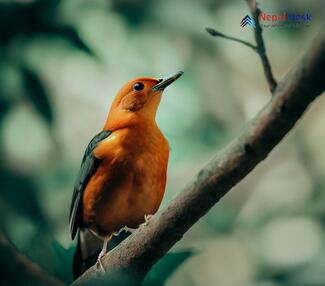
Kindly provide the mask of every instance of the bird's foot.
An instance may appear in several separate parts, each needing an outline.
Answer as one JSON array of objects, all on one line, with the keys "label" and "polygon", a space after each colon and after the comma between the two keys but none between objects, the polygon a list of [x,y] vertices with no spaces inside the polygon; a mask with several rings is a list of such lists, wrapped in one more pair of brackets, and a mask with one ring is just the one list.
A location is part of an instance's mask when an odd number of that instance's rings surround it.
[{"label": "bird's foot", "polygon": [[141,227],[147,226],[149,222],[153,215],[151,214],[147,214],[149,215],[144,215],[144,219],[145,219],[144,223],[140,224],[140,228]]},{"label": "bird's foot", "polygon": [[97,268],[101,268],[101,269],[104,273],[106,272],[103,265],[102,260],[102,259],[105,254],[105,252],[101,251],[98,256],[96,264],[96,268],[99,269]]},{"label": "bird's foot", "polygon": [[153,214],[147,214],[149,215],[144,215],[145,223],[146,225],[149,221],[153,216]]},{"label": "bird's foot", "polygon": [[[118,231],[112,234],[115,236],[121,235],[119,234],[124,231],[131,233],[134,233],[138,228],[131,228],[127,226],[125,226]],[[139,229],[141,227],[143,226],[146,226],[153,215],[149,214],[150,215],[144,215],[145,222],[139,225]]]},{"label": "bird's foot", "polygon": [[115,236],[116,236],[120,235],[121,231],[122,233],[123,231],[132,233],[136,231],[137,230],[136,228],[132,228],[125,226],[118,231],[112,234]]},{"label": "bird's foot", "polygon": [[133,233],[138,229],[136,228],[131,228],[126,226],[122,229],[127,232]]}]

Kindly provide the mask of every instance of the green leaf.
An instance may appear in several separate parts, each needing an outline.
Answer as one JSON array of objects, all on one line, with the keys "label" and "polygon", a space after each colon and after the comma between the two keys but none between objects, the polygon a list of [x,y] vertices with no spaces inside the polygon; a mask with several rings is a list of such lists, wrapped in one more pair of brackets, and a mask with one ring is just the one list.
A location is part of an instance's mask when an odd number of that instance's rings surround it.
[{"label": "green leaf", "polygon": [[49,126],[53,125],[54,118],[54,114],[46,89],[37,74],[31,69],[25,66],[22,66],[21,69],[26,95],[27,95],[37,111],[42,118],[47,122]]},{"label": "green leaf", "polygon": [[54,239],[52,234],[47,235],[41,232],[40,233],[36,233],[33,241],[28,247],[24,253],[33,261],[42,267],[43,270],[53,276],[54,276],[60,280],[66,282],[68,286],[72,281],[72,260],[73,254],[75,247],[64,248],[61,244]]},{"label": "green leaf", "polygon": [[163,286],[167,280],[177,269],[183,263],[192,256],[196,254],[196,251],[191,250],[178,251],[180,252],[169,253],[164,257],[155,265],[153,267],[147,275],[143,283],[144,286]]},{"label": "green leaf", "polygon": [[95,55],[93,51],[87,46],[75,28],[67,25],[53,25],[46,27],[43,33],[57,36],[66,40],[73,46],[83,51],[88,54],[93,56]]},{"label": "green leaf", "polygon": [[54,259],[56,263],[54,265],[54,270],[53,275],[54,275],[61,280],[67,283],[71,282],[73,280],[72,273],[72,263],[73,255],[75,251],[75,247],[64,248],[58,241],[54,240],[52,243],[52,245],[54,253]]},{"label": "green leaf", "polygon": [[13,209],[17,214],[30,219],[38,225],[43,231],[47,230],[49,225],[42,207],[38,199],[36,187],[33,182],[30,178],[25,176],[16,174],[10,171],[4,169],[0,167],[0,176],[1,186],[0,199]]},{"label": "green leaf", "polygon": [[5,99],[1,99],[0,97],[0,126],[1,128],[1,124],[3,119],[7,113],[9,111],[12,104],[7,100]]}]

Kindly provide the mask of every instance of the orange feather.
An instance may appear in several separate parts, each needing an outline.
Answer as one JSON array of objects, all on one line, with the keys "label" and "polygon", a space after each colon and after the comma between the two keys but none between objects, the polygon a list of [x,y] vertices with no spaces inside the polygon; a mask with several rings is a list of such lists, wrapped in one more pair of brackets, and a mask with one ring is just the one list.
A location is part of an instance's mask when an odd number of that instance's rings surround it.
[{"label": "orange feather", "polygon": [[103,159],[103,163],[99,167],[90,180],[85,190],[83,201],[84,208],[83,217],[84,223],[97,233],[104,235],[112,234],[125,226],[135,228],[144,221],[144,216],[155,213],[159,207],[164,193],[166,182],[166,175],[169,152],[168,143],[158,128],[155,124],[149,125],[143,122],[143,125],[138,125],[127,128],[117,130],[107,139],[102,142],[94,151],[95,157]]}]

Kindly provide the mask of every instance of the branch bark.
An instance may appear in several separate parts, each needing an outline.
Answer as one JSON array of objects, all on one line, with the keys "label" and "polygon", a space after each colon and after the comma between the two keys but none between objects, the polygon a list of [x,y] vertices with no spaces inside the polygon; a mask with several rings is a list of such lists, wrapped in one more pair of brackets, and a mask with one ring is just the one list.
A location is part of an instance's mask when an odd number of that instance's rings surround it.
[{"label": "branch bark", "polygon": [[150,269],[176,242],[180,240],[186,231],[196,222],[234,186],[250,173],[257,164],[266,158],[271,151],[293,127],[312,101],[325,90],[325,82],[323,77],[325,70],[325,27],[323,27],[307,53],[279,84],[271,100],[245,128],[243,132],[222,152],[200,171],[191,183],[171,201],[168,207],[154,215],[146,226],[139,229],[104,257],[103,262],[107,275],[103,275],[93,266],[71,285],[84,285],[91,281],[92,285],[108,279],[113,284],[121,285],[121,277],[132,279],[133,283],[141,281]]},{"label": "branch bark", "polygon": [[0,234],[0,254],[1,270],[0,285],[17,285],[50,286],[64,286],[64,284],[55,278],[47,274],[40,269],[40,267],[31,261],[25,256],[17,252],[14,246],[10,244],[4,236]]}]

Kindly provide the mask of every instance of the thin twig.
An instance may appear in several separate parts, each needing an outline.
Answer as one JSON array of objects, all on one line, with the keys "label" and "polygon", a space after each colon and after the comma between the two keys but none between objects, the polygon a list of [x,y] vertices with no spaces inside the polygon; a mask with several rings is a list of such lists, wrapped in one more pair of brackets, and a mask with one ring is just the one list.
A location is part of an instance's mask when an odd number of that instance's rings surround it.
[{"label": "thin twig", "polygon": [[132,281],[131,286],[139,283],[150,269],[176,242],[180,240],[187,230],[194,224],[233,187],[237,184],[260,163],[294,126],[308,107],[325,89],[325,83],[323,76],[325,69],[325,26],[306,54],[281,82],[270,101],[246,127],[241,135],[237,137],[227,149],[209,163],[205,168],[201,170],[191,183],[171,201],[167,207],[152,217],[146,226],[139,229],[114,249],[103,257],[103,263],[107,274],[100,276],[96,267],[92,267],[72,284],[75,286],[91,282],[93,286],[96,281],[105,282],[107,286],[112,280],[120,286],[125,276]]},{"label": "thin twig", "polygon": [[262,34],[263,30],[260,24],[259,18],[261,11],[257,6],[257,4],[254,0],[255,4],[256,5],[249,5],[256,26],[254,30],[255,39],[257,47],[257,50],[256,50],[260,57],[262,62],[263,68],[271,93],[273,94],[277,86],[277,83],[273,75],[271,66],[269,60],[267,56],[266,50]]},{"label": "thin twig", "polygon": [[246,41],[242,40],[241,39],[226,35],[217,31],[214,29],[210,27],[207,27],[206,30],[211,36],[216,36],[220,37],[237,42],[238,42],[247,46],[251,48],[255,51],[257,51],[257,46],[255,46],[252,44]]}]

